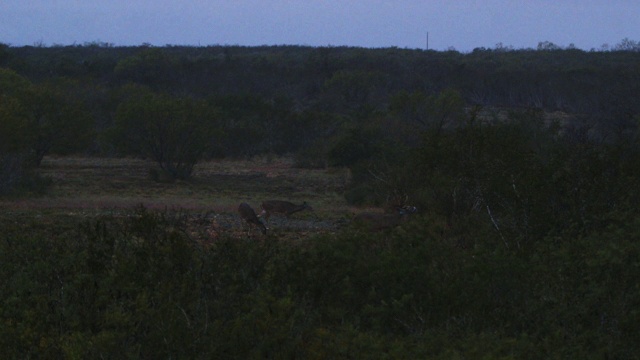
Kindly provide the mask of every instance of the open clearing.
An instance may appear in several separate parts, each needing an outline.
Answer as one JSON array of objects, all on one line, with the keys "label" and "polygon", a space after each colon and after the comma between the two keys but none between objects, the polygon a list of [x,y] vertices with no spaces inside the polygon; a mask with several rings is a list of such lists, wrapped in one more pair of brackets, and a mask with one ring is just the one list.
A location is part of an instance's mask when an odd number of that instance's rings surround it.
[{"label": "open clearing", "polygon": [[242,202],[248,202],[258,213],[261,201],[269,199],[280,199],[298,203],[306,201],[314,208],[314,212],[306,211],[294,214],[290,219],[272,215],[269,223],[271,231],[276,234],[299,237],[312,233],[332,232],[349,219],[353,211],[346,203],[342,195],[349,178],[349,172],[345,169],[328,169],[314,170],[294,168],[292,158],[260,158],[244,161],[221,160],[198,163],[191,180],[168,183],[158,183],[150,179],[149,170],[155,167],[155,163],[143,160],[126,158],[50,157],[44,159],[40,169],[43,176],[51,178],[53,183],[47,194],[37,198],[0,200],[0,211],[6,215],[35,216],[50,218],[58,216],[82,218],[126,213],[141,205],[150,210],[167,211],[185,211],[205,219],[207,224],[216,232],[237,235],[242,231],[242,225],[237,214],[237,207]]}]

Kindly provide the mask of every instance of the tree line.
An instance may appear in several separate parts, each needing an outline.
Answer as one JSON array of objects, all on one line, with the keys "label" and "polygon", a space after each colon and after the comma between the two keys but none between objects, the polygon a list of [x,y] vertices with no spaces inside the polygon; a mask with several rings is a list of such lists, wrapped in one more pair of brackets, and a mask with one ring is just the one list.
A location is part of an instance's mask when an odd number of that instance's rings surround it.
[{"label": "tree line", "polygon": [[[259,154],[298,154],[302,165],[327,166],[332,152],[356,129],[376,123],[380,125],[400,124],[414,134],[423,131],[427,122],[438,123],[432,101],[455,91],[457,112],[477,107],[488,109],[539,109],[546,112],[557,111],[572,115],[603,138],[616,136],[633,128],[639,112],[637,98],[640,75],[637,65],[638,53],[627,38],[615,51],[589,52],[540,45],[537,50],[476,49],[466,54],[453,51],[440,52],[393,48],[371,49],[340,47],[265,46],[261,47],[221,46],[197,47],[165,46],[114,47],[98,43],[79,46],[21,47],[0,46],[0,58],[2,89],[3,133],[11,138],[3,142],[3,167],[10,168],[17,158],[28,158],[36,167],[46,154],[82,153],[102,156],[141,155],[153,158],[170,178],[187,178],[196,161],[203,158],[253,156]],[[166,139],[164,144],[154,144],[169,131],[177,138]],[[414,139],[409,135],[404,145],[413,146]],[[148,145],[134,139],[151,139]],[[5,179],[2,186],[8,188],[9,180]]]}]

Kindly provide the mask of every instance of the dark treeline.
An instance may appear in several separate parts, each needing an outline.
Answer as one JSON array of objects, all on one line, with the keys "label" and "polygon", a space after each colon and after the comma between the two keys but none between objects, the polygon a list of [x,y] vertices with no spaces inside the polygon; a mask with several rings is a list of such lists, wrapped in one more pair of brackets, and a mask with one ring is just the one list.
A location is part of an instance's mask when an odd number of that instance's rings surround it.
[{"label": "dark treeline", "polygon": [[[536,109],[547,113],[562,112],[574,125],[593,131],[591,135],[609,139],[634,127],[640,104],[637,100],[640,83],[639,54],[634,48],[623,51],[589,52],[540,45],[538,50],[478,49],[466,54],[454,51],[440,52],[393,48],[375,49],[340,47],[267,46],[261,47],[221,46],[195,47],[167,46],[114,47],[108,44],[97,43],[80,46],[22,47],[0,46],[0,58],[5,126],[24,129],[24,143],[37,164],[46,154],[79,152],[102,156],[141,154],[153,158],[173,178],[188,178],[193,164],[201,158],[251,156],[261,154],[298,154],[303,166],[327,166],[327,156],[335,142],[353,130],[376,123],[376,127],[399,123],[414,135],[423,131],[428,124],[442,121],[433,112],[435,99],[444,94],[460,100],[451,111],[483,108],[482,119],[495,120],[500,109]],[[188,123],[206,133],[192,148],[181,150],[188,165],[185,169],[173,169],[175,160],[168,150],[177,139],[156,150],[126,146],[136,139],[147,137],[152,122],[164,122],[167,129],[174,125],[167,122]],[[172,108],[149,107],[149,96],[161,97],[154,103]],[[409,136],[403,140],[406,146],[415,140]],[[160,120],[157,112],[172,113]],[[142,107],[146,107],[146,116],[139,116]]]},{"label": "dark treeline", "polygon": [[[0,64],[37,83],[58,77],[75,79],[97,92],[100,88],[114,89],[130,82],[148,86],[154,90],[180,96],[208,97],[213,95],[250,94],[266,99],[282,96],[290,98],[301,109],[331,109],[343,113],[363,104],[383,110],[391,97],[400,91],[434,93],[450,88],[455,89],[470,103],[491,106],[514,107],[532,107],[582,113],[607,112],[614,104],[613,97],[638,90],[638,51],[587,52],[576,49],[525,50],[477,49],[470,53],[428,51],[393,48],[373,49],[338,47],[269,46],[261,47],[219,46],[197,47],[166,46],[113,47],[96,45],[47,47],[1,47]],[[629,101],[615,106],[637,110],[637,102]],[[328,92],[349,102],[336,104]]]},{"label": "dark treeline", "polygon": [[592,52],[543,46],[536,50],[477,49],[470,53],[411,50],[284,46],[262,47],[116,47],[95,45],[61,47],[0,47],[0,194],[45,191],[48,181],[37,176],[37,164],[48,154],[80,153],[97,156],[143,156],[154,160],[159,168],[149,174],[159,181],[190,178],[198,160],[219,157],[242,158],[265,154],[292,154],[300,167],[349,167],[352,179],[344,195],[349,204],[418,206],[419,212],[398,228],[376,234],[348,228],[334,235],[308,239],[309,246],[290,246],[272,237],[260,244],[224,238],[207,249],[192,241],[179,219],[142,210],[124,219],[96,219],[68,229],[65,224],[44,228],[6,219],[0,245],[3,275],[0,338],[10,357],[21,359],[47,350],[51,357],[209,358],[215,354],[230,358],[634,358],[639,341],[638,234],[640,191],[640,53],[635,50]]},{"label": "dark treeline", "polygon": [[[293,123],[278,117],[295,115],[297,122],[304,122],[313,137],[323,135],[319,128],[337,122],[317,117],[319,113],[349,116],[351,120],[370,116],[373,111],[387,111],[394,99],[404,94],[435,95],[449,88],[457,91],[467,105],[514,108],[533,108],[579,114],[610,120],[637,114],[640,73],[637,51],[585,52],[577,49],[525,50],[477,49],[470,53],[428,51],[392,48],[379,49],[285,46],[253,47],[227,46],[192,47],[166,46],[112,47],[99,44],[82,46],[28,47],[0,47],[0,65],[38,86],[48,84],[64,93],[66,98],[90,111],[98,132],[113,124],[117,106],[123,101],[122,88],[134,84],[174,97],[186,97],[206,100],[229,112],[244,112],[223,115],[223,127],[248,133],[253,127],[261,133],[254,146],[242,144],[235,148],[230,144],[224,144],[224,154],[252,153],[269,151],[286,152],[297,151],[303,143],[275,146],[274,132],[283,132],[277,126],[279,122]],[[249,129],[236,129],[229,122],[241,127],[235,120],[246,122]],[[98,151],[107,154],[104,144]]]}]

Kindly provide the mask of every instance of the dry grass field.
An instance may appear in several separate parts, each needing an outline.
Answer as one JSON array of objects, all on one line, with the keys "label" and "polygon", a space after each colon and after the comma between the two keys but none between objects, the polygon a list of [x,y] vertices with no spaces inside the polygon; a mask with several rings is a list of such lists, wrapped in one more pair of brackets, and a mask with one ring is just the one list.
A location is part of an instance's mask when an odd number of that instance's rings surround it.
[{"label": "dry grass field", "polygon": [[156,165],[149,161],[128,158],[50,157],[44,159],[40,170],[43,176],[50,178],[53,183],[47,194],[40,197],[15,200],[0,200],[0,211],[6,216],[42,217],[44,221],[57,217],[88,218],[104,215],[125,214],[140,206],[155,211],[183,211],[206,219],[207,224],[216,232],[239,236],[243,229],[237,211],[238,204],[247,201],[258,213],[261,201],[269,199],[281,199],[297,203],[308,202],[315,210],[296,213],[289,220],[273,215],[269,222],[272,233],[299,237],[311,233],[333,231],[348,220],[354,210],[348,207],[342,195],[349,178],[348,169],[311,170],[294,168],[292,158],[259,158],[243,161],[217,160],[198,164],[191,180],[168,183],[154,182],[148,174]]}]

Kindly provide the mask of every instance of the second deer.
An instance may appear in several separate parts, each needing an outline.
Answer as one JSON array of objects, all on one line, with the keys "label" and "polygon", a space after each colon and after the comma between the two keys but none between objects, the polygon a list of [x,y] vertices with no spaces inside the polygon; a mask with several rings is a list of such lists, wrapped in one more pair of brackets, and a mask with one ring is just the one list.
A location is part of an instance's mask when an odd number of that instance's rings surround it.
[{"label": "second deer", "polygon": [[290,215],[291,215],[297,212],[305,210],[313,210],[313,208],[305,202],[299,205],[293,203],[288,201],[278,200],[266,200],[268,201],[263,201],[261,205],[262,211],[259,216],[264,218],[268,222],[269,217],[273,214],[280,214],[285,215],[288,219]]}]

